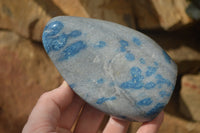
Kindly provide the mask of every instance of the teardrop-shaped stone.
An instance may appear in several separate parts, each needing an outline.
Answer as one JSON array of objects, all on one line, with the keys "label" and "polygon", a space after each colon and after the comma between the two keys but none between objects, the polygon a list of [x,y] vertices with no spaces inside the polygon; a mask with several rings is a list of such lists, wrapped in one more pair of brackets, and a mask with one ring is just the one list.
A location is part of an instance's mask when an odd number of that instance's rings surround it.
[{"label": "teardrop-shaped stone", "polygon": [[56,17],[50,20],[44,30],[43,35],[43,41],[44,47],[49,56],[63,77],[75,92],[88,103],[98,109],[104,112],[122,119],[144,122],[149,121],[156,117],[161,110],[165,107],[169,100],[174,88],[177,74],[177,69],[176,65],[161,47],[155,43],[152,39],[139,32],[121,25],[105,21],[78,17],[62,16],[60,17]]}]

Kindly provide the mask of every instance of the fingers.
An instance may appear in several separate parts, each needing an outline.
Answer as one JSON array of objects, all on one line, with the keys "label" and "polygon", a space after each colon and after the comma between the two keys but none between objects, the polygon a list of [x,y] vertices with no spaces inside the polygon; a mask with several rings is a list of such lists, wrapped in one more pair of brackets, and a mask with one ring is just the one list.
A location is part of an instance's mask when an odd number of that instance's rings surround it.
[{"label": "fingers", "polygon": [[155,119],[149,122],[143,123],[139,129],[138,129],[137,133],[157,133],[164,119],[164,112],[162,111]]},{"label": "fingers", "polygon": [[96,133],[98,130],[104,117],[104,113],[103,113],[87,104],[86,104],[80,117],[74,132],[77,133]]},{"label": "fingers", "polygon": [[128,129],[128,127],[130,123],[130,122],[123,120],[119,120],[112,117],[111,116],[103,132],[104,133],[113,133],[111,132],[116,133],[126,133]]},{"label": "fingers", "polygon": [[62,82],[64,83],[59,87],[58,88],[48,92],[44,93],[39,99],[37,103],[33,109],[23,130],[23,133],[29,133],[34,131],[34,133],[41,132],[54,132],[56,128],[58,120],[60,119],[60,117],[62,110],[64,110],[72,101],[74,94],[66,82]]},{"label": "fingers", "polygon": [[58,126],[62,128],[69,129],[71,129],[78,116],[81,109],[81,108],[85,103],[79,96],[75,95],[71,104],[62,112],[60,120]]}]

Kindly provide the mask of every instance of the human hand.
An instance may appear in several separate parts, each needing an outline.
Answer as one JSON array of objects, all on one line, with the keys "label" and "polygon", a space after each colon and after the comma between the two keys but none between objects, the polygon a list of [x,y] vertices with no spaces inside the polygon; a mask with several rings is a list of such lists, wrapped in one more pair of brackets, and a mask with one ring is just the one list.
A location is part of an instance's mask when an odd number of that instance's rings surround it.
[{"label": "human hand", "polygon": [[[44,93],[39,99],[37,103],[33,109],[29,117],[27,122],[24,127],[22,133],[71,133],[71,129],[75,122],[77,122],[76,126],[73,133],[95,133],[98,131],[102,121],[104,117],[104,113],[99,111],[87,104],[79,97],[75,94],[73,92],[65,81],[61,86],[51,91]],[[126,133],[128,129],[130,122],[116,119],[111,116],[109,120],[102,133]],[[163,120],[164,114],[162,111],[153,121],[144,123],[141,126],[136,133],[156,133],[158,130]],[[84,107],[82,111],[79,111]],[[80,117],[79,116],[80,113]]]}]

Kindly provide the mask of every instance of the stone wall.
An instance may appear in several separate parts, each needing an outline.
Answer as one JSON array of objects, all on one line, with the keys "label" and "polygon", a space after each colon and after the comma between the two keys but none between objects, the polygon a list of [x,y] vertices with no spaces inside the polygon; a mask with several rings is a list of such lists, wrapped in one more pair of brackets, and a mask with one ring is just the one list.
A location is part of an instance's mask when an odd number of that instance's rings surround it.
[{"label": "stone wall", "polygon": [[[199,37],[200,33],[200,28],[198,19],[200,18],[200,5],[198,0],[121,0],[100,0],[96,1],[92,0],[16,0],[0,0],[0,92],[0,132],[4,133],[15,132],[20,132],[32,108],[41,94],[56,87],[62,82],[62,78],[44,51],[41,41],[41,37],[44,26],[50,18],[60,15],[64,15],[95,18],[111,21],[139,30],[148,35],[161,45],[178,65],[179,72],[176,87],[173,95],[168,105],[165,109],[165,119],[159,132],[164,133],[196,133],[200,132],[200,102],[199,98],[200,94],[200,41]],[[134,133],[141,123],[134,123],[130,125],[129,133]]]}]

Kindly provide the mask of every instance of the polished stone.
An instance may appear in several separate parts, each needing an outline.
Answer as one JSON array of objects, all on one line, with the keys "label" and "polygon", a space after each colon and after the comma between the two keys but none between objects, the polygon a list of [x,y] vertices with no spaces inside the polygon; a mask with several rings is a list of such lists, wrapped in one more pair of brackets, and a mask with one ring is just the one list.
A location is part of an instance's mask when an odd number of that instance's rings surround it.
[{"label": "polished stone", "polygon": [[150,38],[139,32],[121,25],[105,21],[85,18],[65,16],[52,18],[45,28],[43,34],[43,41],[44,47],[49,56],[63,77],[70,85],[73,90],[88,103],[100,110],[118,118],[142,122],[151,120],[156,117],[159,112],[163,109],[168,102],[175,86],[177,71],[176,65],[163,49]]}]

